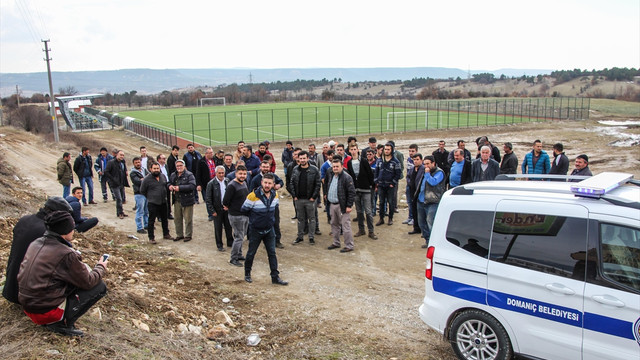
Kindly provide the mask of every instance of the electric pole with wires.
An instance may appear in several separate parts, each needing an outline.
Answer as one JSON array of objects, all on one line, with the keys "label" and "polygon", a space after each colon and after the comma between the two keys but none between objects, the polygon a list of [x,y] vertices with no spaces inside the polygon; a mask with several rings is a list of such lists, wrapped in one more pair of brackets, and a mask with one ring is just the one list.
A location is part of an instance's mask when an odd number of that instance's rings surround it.
[{"label": "electric pole with wires", "polygon": [[43,40],[45,48],[44,51],[46,55],[45,60],[47,64],[48,79],[50,92],[50,114],[53,120],[54,140],[57,144],[59,142],[58,125],[55,106],[55,102],[53,90],[51,74],[50,65],[50,60],[53,60],[49,57],[49,53],[48,42],[51,40]]}]

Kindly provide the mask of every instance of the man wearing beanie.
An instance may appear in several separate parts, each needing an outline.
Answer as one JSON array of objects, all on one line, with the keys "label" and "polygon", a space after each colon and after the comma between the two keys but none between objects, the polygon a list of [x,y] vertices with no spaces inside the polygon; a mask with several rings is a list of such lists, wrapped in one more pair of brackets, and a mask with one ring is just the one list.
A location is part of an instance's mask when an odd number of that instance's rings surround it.
[{"label": "man wearing beanie", "polygon": [[[586,154],[578,155],[575,161],[575,168],[570,175],[583,176],[594,176],[588,166],[589,159]],[[581,179],[570,179],[569,182],[577,182],[582,181]]]},{"label": "man wearing beanie", "polygon": [[35,323],[41,325],[54,332],[69,336],[80,336],[84,334],[74,326],[78,318],[82,315],[101,298],[106,295],[106,286],[102,280],[106,273],[107,267],[107,260],[101,258],[92,270],[82,262],[82,258],[78,251],[74,250],[71,245],[75,224],[71,215],[65,211],[55,211],[45,216],[45,223],[47,230],[42,237],[35,240],[29,247],[22,262],[18,275],[19,289],[19,301],[25,313]]},{"label": "man wearing beanie", "polygon": [[45,233],[46,229],[44,217],[52,212],[57,210],[71,213],[72,209],[70,205],[64,198],[55,196],[49,198],[39,210],[36,214],[23,216],[14,227],[13,232],[13,239],[6,269],[6,279],[2,294],[8,301],[18,304],[18,283],[17,276],[25,254],[30,244]]}]

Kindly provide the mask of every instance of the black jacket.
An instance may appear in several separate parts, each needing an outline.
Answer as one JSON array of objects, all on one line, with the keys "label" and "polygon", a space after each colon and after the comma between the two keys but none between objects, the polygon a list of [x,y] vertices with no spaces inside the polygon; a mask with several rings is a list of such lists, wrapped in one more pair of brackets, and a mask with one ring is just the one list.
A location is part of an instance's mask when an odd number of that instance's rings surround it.
[{"label": "black jacket", "polygon": [[167,171],[169,176],[176,171],[176,167],[175,164],[178,159],[179,161],[179,158],[178,157],[174,157],[173,154],[170,153],[167,158],[167,162],[166,163],[167,167]]},{"label": "black jacket", "polygon": [[[206,187],[205,196],[205,200],[207,208],[211,213],[216,213],[219,215],[223,213],[223,208],[222,201],[220,184],[216,178],[210,180]],[[230,181],[230,180],[225,177],[223,181],[227,187]]]},{"label": "black jacket", "polygon": [[448,161],[450,151],[446,150],[446,149],[442,152],[440,152],[438,148],[437,150],[433,151],[432,154],[438,167],[443,170],[445,174],[449,174],[449,169],[450,165]]},{"label": "black jacket", "polygon": [[178,175],[177,171],[170,175],[170,185],[178,186],[179,190],[177,194],[174,193],[182,207],[190,206],[195,204],[194,192],[196,189],[196,181],[194,175],[189,171],[185,169],[182,175]]},{"label": "black jacket", "polygon": [[[309,165],[308,169],[306,186],[308,198],[306,199],[317,199],[320,195],[320,188],[321,184],[320,175],[319,169],[315,166]],[[301,170],[300,165],[296,165],[291,172],[290,187],[287,189],[294,198],[298,197],[299,189],[300,184],[299,183]]]},{"label": "black jacket", "polygon": [[[551,168],[549,174],[562,175],[566,175],[568,172],[570,163],[568,158],[567,157],[564,152],[554,157],[554,158],[551,164]],[[556,160],[559,156],[559,158],[557,166],[556,164]]]},{"label": "black jacket", "polygon": [[30,244],[45,233],[46,229],[44,218],[46,214],[45,210],[41,209],[37,214],[23,216],[16,224],[13,229],[13,239],[10,252],[8,259],[6,271],[6,279],[2,294],[8,301],[15,303],[19,303],[18,298],[18,293],[19,289],[17,277],[21,263]]},{"label": "black jacket", "polygon": [[149,203],[156,205],[161,205],[167,202],[167,197],[168,187],[167,180],[164,174],[160,173],[157,180],[152,174],[148,174],[142,181],[140,187],[140,194],[144,195]]},{"label": "black jacket", "polygon": [[347,165],[347,171],[354,181],[354,185],[357,190],[370,190],[375,186],[373,172],[367,160],[363,161],[360,157],[360,168],[358,176],[356,177],[352,162],[353,162],[353,159],[350,159]]},{"label": "black jacket", "polygon": [[422,189],[420,189],[424,174],[424,165],[421,165],[416,172],[416,168],[414,168],[414,170],[410,176],[410,181],[409,185],[411,194],[413,199],[417,199],[420,191]]},{"label": "black jacket", "polygon": [[107,165],[104,176],[106,176],[108,184],[112,188],[121,187],[119,186],[129,187],[129,184],[127,176],[127,169],[125,161],[120,162],[115,158],[107,162]]},{"label": "black jacket", "polygon": [[[202,157],[198,162],[196,166],[196,172],[194,173],[196,180],[196,185],[201,186],[204,190],[211,179],[210,174],[209,168],[206,157]],[[214,163],[215,168],[215,156],[212,160]]]},{"label": "black jacket", "polygon": [[[338,178],[338,183],[337,194],[342,214],[345,213],[347,207],[353,207],[356,195],[354,183],[352,178],[347,172],[343,170],[340,174]],[[334,173],[328,175],[327,183],[325,187],[327,194],[332,180],[333,182]]]},{"label": "black jacket", "polygon": [[140,194],[140,189],[141,183],[144,178],[149,172],[143,167],[142,166],[140,170],[136,170],[135,168],[131,169],[130,173],[130,177],[132,182],[134,193],[135,194]]},{"label": "black jacket", "polygon": [[[73,169],[79,179],[84,177],[84,172],[86,167],[86,163],[83,156],[79,155],[75,160],[74,162]],[[93,163],[92,159],[90,155],[87,155],[88,162],[89,164],[88,168],[91,175],[89,176],[93,177],[93,166],[92,168]]]},{"label": "black jacket", "polygon": [[500,174],[517,174],[518,165],[518,160],[515,154],[516,153],[510,152],[512,153],[506,154],[502,157],[502,162],[500,166]]}]

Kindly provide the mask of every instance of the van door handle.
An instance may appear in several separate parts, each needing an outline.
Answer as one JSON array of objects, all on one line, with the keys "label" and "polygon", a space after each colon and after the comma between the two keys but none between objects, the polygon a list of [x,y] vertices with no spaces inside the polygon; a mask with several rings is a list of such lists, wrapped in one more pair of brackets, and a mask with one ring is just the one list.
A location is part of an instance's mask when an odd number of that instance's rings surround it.
[{"label": "van door handle", "polygon": [[549,290],[553,292],[562,294],[567,295],[574,295],[575,291],[561,284],[557,283],[549,283],[551,284],[546,284],[545,287]]},{"label": "van door handle", "polygon": [[624,307],[625,303],[614,297],[609,295],[595,295],[591,298],[595,301],[599,303],[616,307]]}]

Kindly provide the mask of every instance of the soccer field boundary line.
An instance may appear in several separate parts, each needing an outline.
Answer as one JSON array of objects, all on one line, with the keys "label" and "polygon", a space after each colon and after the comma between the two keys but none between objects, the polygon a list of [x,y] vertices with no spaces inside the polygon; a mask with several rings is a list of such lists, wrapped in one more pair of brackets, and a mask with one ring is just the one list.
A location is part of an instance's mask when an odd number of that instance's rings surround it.
[{"label": "soccer field boundary line", "polygon": [[[243,129],[248,130],[256,132],[261,132],[269,134],[271,134],[274,136],[278,136],[284,138],[288,138],[288,135],[285,135],[281,134],[271,131],[259,130],[261,129],[247,127]],[[283,125],[278,125],[281,126]]]},{"label": "soccer field boundary line", "polygon": [[135,122],[152,127],[158,128],[162,130],[166,130],[175,136],[179,137],[185,140],[188,140],[188,137],[183,136],[179,136],[178,134],[183,135],[192,135],[191,137],[195,142],[195,139],[203,139],[203,146],[206,142],[208,140],[217,144],[225,144],[225,142],[216,140],[202,136],[191,133],[173,128],[146,121],[142,121],[136,118],[133,118]]}]

